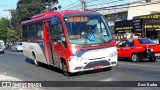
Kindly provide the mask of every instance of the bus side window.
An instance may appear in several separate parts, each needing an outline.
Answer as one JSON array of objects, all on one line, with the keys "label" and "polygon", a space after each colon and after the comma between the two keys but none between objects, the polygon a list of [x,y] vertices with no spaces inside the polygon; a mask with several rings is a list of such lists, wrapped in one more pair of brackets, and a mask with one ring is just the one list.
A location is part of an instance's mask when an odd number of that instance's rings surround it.
[{"label": "bus side window", "polygon": [[61,24],[55,24],[57,25],[52,25],[52,29],[50,33],[51,33],[51,39],[55,41],[56,42],[58,42],[58,40],[61,40],[61,32],[60,34],[59,30],[62,29],[61,26]]},{"label": "bus side window", "polygon": [[29,24],[29,32],[28,32],[30,39],[35,39],[36,37],[36,31],[35,24],[33,23],[31,24]]},{"label": "bus side window", "polygon": [[43,23],[41,22],[37,23],[36,24],[36,30],[37,38],[38,40],[42,40],[43,38]]},{"label": "bus side window", "polygon": [[23,41],[27,41],[28,37],[28,25],[22,25],[22,30],[23,28],[22,33]]}]

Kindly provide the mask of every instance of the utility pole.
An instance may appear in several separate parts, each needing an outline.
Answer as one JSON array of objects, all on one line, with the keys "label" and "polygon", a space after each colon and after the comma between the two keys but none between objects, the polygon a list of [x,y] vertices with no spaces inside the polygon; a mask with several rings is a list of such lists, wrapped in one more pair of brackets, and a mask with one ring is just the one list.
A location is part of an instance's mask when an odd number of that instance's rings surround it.
[{"label": "utility pole", "polygon": [[82,10],[86,10],[86,0],[80,0],[82,6]]},{"label": "utility pole", "polygon": [[9,10],[5,10],[3,11],[8,11],[9,12],[10,20],[10,28],[12,28],[12,24],[11,17],[12,16],[11,13],[12,9],[7,9]]}]

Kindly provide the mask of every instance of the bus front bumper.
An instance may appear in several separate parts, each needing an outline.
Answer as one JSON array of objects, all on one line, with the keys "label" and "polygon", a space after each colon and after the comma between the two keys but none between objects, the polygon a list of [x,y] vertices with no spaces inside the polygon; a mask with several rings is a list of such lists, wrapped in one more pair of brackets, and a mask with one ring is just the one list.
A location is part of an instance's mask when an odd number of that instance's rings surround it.
[{"label": "bus front bumper", "polygon": [[79,57],[72,57],[70,61],[69,62],[69,72],[72,73],[78,72],[91,70],[95,70],[104,68],[116,66],[117,62],[117,56],[116,56],[112,58],[108,58],[106,57],[102,59],[94,59],[96,60],[90,59],[83,59]]}]

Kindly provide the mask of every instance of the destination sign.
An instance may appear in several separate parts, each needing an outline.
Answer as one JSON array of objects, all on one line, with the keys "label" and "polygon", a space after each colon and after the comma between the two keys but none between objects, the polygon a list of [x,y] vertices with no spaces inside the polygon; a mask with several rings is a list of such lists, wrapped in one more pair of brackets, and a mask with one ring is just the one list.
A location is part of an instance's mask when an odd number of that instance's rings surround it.
[{"label": "destination sign", "polygon": [[88,17],[82,16],[77,16],[75,17],[68,17],[68,22],[88,22],[89,21]]}]

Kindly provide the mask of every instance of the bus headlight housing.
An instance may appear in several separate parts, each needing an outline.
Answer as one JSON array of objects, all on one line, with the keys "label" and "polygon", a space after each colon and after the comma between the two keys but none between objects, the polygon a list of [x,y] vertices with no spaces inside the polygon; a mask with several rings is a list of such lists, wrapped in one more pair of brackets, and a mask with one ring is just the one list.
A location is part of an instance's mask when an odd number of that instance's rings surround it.
[{"label": "bus headlight housing", "polygon": [[117,52],[114,52],[108,55],[110,58],[117,56]]},{"label": "bus headlight housing", "polygon": [[83,58],[75,56],[70,56],[70,60],[82,61],[83,59]]},{"label": "bus headlight housing", "polygon": [[77,55],[76,54],[77,49],[76,49],[75,45],[72,45],[71,50],[73,55]]}]

